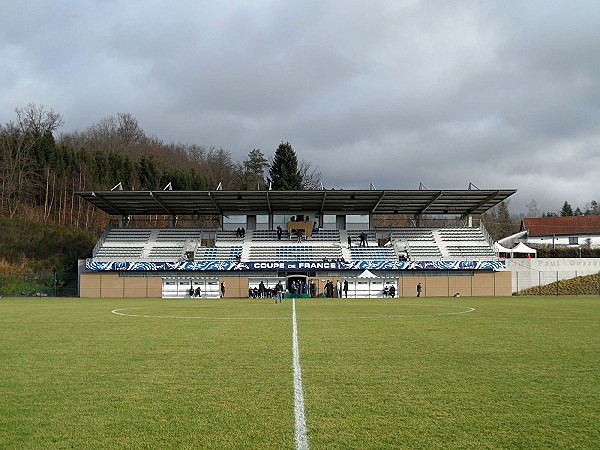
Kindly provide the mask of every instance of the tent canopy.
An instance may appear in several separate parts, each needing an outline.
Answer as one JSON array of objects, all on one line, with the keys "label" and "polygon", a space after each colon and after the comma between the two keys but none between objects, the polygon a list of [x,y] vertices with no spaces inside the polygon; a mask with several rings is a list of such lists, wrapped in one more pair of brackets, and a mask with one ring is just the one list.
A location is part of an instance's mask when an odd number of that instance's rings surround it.
[{"label": "tent canopy", "polygon": [[367,269],[366,268],[359,276],[358,274],[358,278],[380,278],[374,274]]},{"label": "tent canopy", "polygon": [[505,253],[509,254],[513,251],[510,249],[505,247],[497,242],[494,243],[494,248],[496,252],[501,253]]},{"label": "tent canopy", "polygon": [[533,254],[537,254],[537,250],[534,249],[529,247],[525,244],[523,242],[519,242],[519,244],[511,250],[512,253]]}]

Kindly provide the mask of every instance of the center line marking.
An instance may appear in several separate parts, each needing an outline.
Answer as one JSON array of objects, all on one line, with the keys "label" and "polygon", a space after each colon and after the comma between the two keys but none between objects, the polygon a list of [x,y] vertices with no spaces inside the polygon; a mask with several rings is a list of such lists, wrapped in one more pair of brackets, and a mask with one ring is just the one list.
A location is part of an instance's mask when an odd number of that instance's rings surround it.
[{"label": "center line marking", "polygon": [[295,297],[292,302],[293,309],[292,310],[293,334],[292,338],[293,348],[293,360],[294,382],[294,401],[295,423],[295,438],[297,450],[309,450],[305,412],[304,411],[304,402],[301,371],[297,327],[296,312]]}]

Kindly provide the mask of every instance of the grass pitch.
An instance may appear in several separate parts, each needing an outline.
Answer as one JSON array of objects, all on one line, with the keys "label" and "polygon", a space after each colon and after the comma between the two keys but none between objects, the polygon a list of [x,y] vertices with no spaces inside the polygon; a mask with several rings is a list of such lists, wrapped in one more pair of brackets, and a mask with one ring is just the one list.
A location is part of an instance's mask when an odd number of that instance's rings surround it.
[{"label": "grass pitch", "polygon": [[[296,302],[299,347],[309,444],[311,449],[454,448],[596,448],[600,439],[600,298],[520,298],[303,299]],[[292,308],[289,299],[279,306],[268,300],[0,299],[0,449],[161,449],[294,448],[294,409],[292,359]]]}]

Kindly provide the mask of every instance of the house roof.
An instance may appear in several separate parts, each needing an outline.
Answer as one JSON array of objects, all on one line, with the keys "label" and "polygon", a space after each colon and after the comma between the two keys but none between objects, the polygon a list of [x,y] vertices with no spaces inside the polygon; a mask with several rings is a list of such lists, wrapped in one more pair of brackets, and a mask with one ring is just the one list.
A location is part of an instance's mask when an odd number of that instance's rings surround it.
[{"label": "house roof", "polygon": [[128,191],[122,190],[77,192],[78,195],[110,215],[135,215],[158,214],[181,215],[206,214],[246,214],[291,213],[307,211],[325,212],[330,211],[348,214],[453,214],[457,215],[480,214],[490,209],[516,192],[514,189],[467,190],[330,190],[282,191],[177,191],[173,190],[151,191]]},{"label": "house roof", "polygon": [[567,216],[565,217],[524,218],[522,224],[522,229],[528,231],[528,235],[532,237],[539,236],[566,235],[600,234],[600,216]]}]

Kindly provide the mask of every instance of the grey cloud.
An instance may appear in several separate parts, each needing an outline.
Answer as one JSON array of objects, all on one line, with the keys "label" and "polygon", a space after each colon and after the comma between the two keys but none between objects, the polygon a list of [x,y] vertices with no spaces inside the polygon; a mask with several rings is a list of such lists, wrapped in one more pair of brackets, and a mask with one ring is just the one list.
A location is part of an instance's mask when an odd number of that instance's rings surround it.
[{"label": "grey cloud", "polygon": [[319,167],[327,187],[367,188],[372,181],[378,188],[417,188],[420,182],[432,189],[468,187],[469,181],[482,188],[518,188],[510,205],[521,212],[533,197],[542,210],[558,209],[565,200],[582,207],[597,195],[598,147],[600,140],[600,3],[589,1],[562,2],[478,1],[455,2],[418,0],[398,2],[309,1],[296,4],[282,1],[173,2],[113,0],[109,2],[35,2],[5,7],[0,22],[0,55],[6,63],[0,69],[0,118],[11,119],[15,108],[33,101],[53,108],[64,115],[67,129],[82,129],[103,117],[124,111],[134,114],[146,132],[165,140],[223,147],[241,161],[252,148],[260,148],[270,157],[280,141],[290,141],[300,157]]}]

